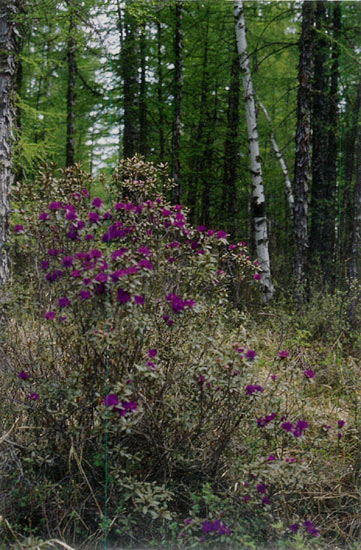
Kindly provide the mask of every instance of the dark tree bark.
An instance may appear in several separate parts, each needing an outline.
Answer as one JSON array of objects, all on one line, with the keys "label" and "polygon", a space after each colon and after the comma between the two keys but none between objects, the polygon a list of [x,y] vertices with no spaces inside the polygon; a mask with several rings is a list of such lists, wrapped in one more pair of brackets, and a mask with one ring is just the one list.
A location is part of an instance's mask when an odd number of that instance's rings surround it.
[{"label": "dark tree bark", "polygon": [[[194,139],[194,145],[192,163],[192,178],[189,187],[187,204],[190,206],[190,219],[192,223],[200,222],[204,211],[204,207],[201,196],[203,195],[202,175],[204,159],[204,136],[205,130],[208,120],[207,106],[208,100],[209,74],[208,65],[208,52],[209,46],[208,42],[209,22],[209,7],[206,12],[206,25],[205,32],[201,34],[204,35],[204,44],[202,64],[202,73],[200,93],[199,115],[196,133]],[[203,219],[202,223],[206,223]]]},{"label": "dark tree bark", "polygon": [[[296,145],[294,174],[295,188],[295,202],[294,221],[295,253],[293,273],[298,288],[304,284],[305,270],[309,240],[308,235],[308,192],[310,176],[311,121],[312,93],[312,76],[313,64],[312,60],[314,7],[313,1],[304,1],[302,7],[302,30],[299,44],[300,56],[298,75],[297,125],[296,132]],[[300,305],[303,299],[303,293],[299,289],[296,295]]]},{"label": "dark tree bark", "polygon": [[18,33],[14,19],[18,11],[18,3],[13,0],[0,1],[0,286],[8,280],[9,274],[9,261],[6,244],[8,235],[8,222],[10,209],[9,194],[14,179],[12,151],[13,147],[15,119],[16,115],[14,102],[18,43],[17,39]]},{"label": "dark tree bark", "polygon": [[349,267],[349,275],[350,279],[356,279],[358,274],[358,260],[360,241],[361,219],[361,125],[359,125],[358,130],[357,162],[356,165],[356,180],[354,190],[354,199],[353,222],[351,246],[351,251]]},{"label": "dark tree bark", "polygon": [[162,54],[161,50],[162,42],[162,27],[160,21],[157,21],[157,85],[158,108],[159,126],[159,161],[164,164],[165,156],[164,116],[163,95],[163,81],[162,58]]},{"label": "dark tree bark", "polygon": [[124,37],[123,42],[123,49],[121,53],[122,63],[123,95],[123,154],[124,158],[130,158],[136,153],[139,147],[139,91],[138,70],[139,64],[137,35],[138,33],[136,18],[128,11],[126,1],[123,26]]},{"label": "dark tree bark", "polygon": [[222,188],[222,213],[227,215],[227,230],[233,237],[237,228],[236,226],[237,222],[236,217],[237,209],[237,197],[236,186],[239,175],[239,141],[238,137],[239,133],[240,109],[240,88],[241,84],[240,79],[241,73],[238,53],[236,43],[235,45],[235,51],[231,67],[230,82],[228,95],[227,118],[227,128],[224,146],[224,158]]},{"label": "dark tree bark", "polygon": [[68,72],[67,95],[67,123],[66,146],[66,167],[72,166],[75,162],[75,145],[76,123],[75,107],[76,99],[76,44],[74,36],[75,27],[72,16],[71,14],[70,19],[69,33],[67,43],[67,56]]},{"label": "dark tree bark", "polygon": [[326,199],[328,186],[327,169],[328,123],[328,88],[329,80],[326,67],[329,55],[329,42],[325,35],[326,25],[326,9],[325,2],[318,0],[316,4],[315,16],[316,26],[316,33],[314,45],[314,67],[313,92],[312,127],[312,181],[310,210],[311,211],[309,266],[318,266],[318,261],[323,269],[324,259],[324,244],[323,240],[324,226],[328,213],[328,207]]},{"label": "dark tree bark", "polygon": [[172,174],[175,182],[174,197],[177,202],[180,202],[182,193],[181,186],[180,142],[182,107],[182,79],[183,51],[182,28],[183,6],[183,0],[176,0],[175,9],[175,30],[174,49],[175,59],[174,82],[174,117],[173,124],[172,147]]},{"label": "dark tree bark", "polygon": [[325,196],[327,209],[322,235],[323,241],[323,267],[326,278],[331,284],[334,284],[335,278],[335,271],[333,268],[336,248],[335,244],[336,238],[335,230],[336,224],[336,200],[338,160],[339,122],[338,104],[339,100],[338,86],[339,82],[339,67],[340,49],[339,42],[341,34],[341,11],[340,2],[338,1],[329,6],[330,12],[330,18],[333,14],[333,40],[332,44],[330,86],[328,108],[328,138],[326,172],[328,183]]},{"label": "dark tree bark", "polygon": [[141,71],[140,78],[139,112],[139,126],[140,130],[139,143],[139,151],[145,158],[148,152],[147,135],[147,95],[146,72],[146,33],[145,22],[142,26],[140,36],[140,67]]},{"label": "dark tree bark", "polygon": [[[343,146],[344,156],[344,167],[343,171],[344,177],[342,203],[342,210],[341,227],[338,229],[343,237],[341,255],[343,261],[350,255],[353,227],[353,202],[352,195],[353,193],[352,186],[355,164],[355,154],[358,130],[358,123],[361,105],[361,73],[358,80],[355,100],[348,98],[346,105],[346,110],[345,119],[351,119],[347,126],[347,130]],[[352,116],[347,116],[350,112]]]}]

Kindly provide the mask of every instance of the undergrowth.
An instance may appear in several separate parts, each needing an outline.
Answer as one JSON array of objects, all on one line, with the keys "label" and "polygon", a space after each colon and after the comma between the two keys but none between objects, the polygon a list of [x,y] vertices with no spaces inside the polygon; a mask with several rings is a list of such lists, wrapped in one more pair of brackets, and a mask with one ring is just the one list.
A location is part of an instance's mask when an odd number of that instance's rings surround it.
[{"label": "undergrowth", "polygon": [[[19,188],[13,248],[14,275],[1,306],[0,380],[2,384],[0,454],[0,532],[7,549],[50,548],[62,542],[83,550],[102,546],[105,534],[111,546],[170,548],[270,548],[274,550],[349,547],[360,538],[360,402],[355,317],[350,339],[349,318],[338,311],[340,295],[320,298],[316,293],[301,316],[292,314],[282,302],[252,313],[231,305],[229,298],[237,283],[241,305],[257,294],[262,274],[249,257],[244,242],[230,243],[224,231],[189,225],[185,209],[164,199],[171,186],[161,170],[137,157],[122,163],[112,180],[108,195],[91,197],[92,180],[77,167],[58,177],[48,172],[42,174],[36,191],[40,210],[34,213],[31,192]],[[350,299],[344,297],[344,311],[351,312]]]}]

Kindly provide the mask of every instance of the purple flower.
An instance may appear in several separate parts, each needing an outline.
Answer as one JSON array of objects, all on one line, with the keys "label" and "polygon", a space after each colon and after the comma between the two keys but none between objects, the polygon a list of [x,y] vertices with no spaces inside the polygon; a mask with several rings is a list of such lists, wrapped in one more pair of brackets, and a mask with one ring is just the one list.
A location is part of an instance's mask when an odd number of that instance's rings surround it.
[{"label": "purple flower", "polygon": [[63,308],[69,306],[71,302],[70,301],[66,296],[64,297],[59,298],[58,302],[58,306],[61,308]]},{"label": "purple flower", "polygon": [[338,420],[338,424],[339,428],[341,428],[345,425],[345,421],[343,420]]},{"label": "purple flower", "polygon": [[151,253],[148,247],[144,246],[138,248],[136,252],[145,256],[149,256]]},{"label": "purple flower", "polygon": [[247,395],[251,395],[255,392],[262,392],[265,390],[259,385],[248,385],[247,387],[246,385],[246,390],[245,390]]},{"label": "purple flower", "polygon": [[55,271],[46,273],[46,277],[47,281],[52,282],[53,282],[62,277],[63,273],[63,272],[59,270],[55,270]]},{"label": "purple flower", "polygon": [[216,236],[217,236],[218,239],[226,238],[227,236],[227,232],[223,231],[225,230],[222,230],[218,231]]},{"label": "purple flower", "polygon": [[282,350],[278,352],[278,355],[280,359],[284,359],[289,357],[289,352],[285,350]]},{"label": "purple flower", "polygon": [[139,305],[143,305],[144,303],[144,296],[140,295],[134,295],[134,302]]},{"label": "purple flower", "polygon": [[184,520],[184,524],[187,525],[191,524],[192,520],[191,518],[188,518]]},{"label": "purple flower", "polygon": [[101,251],[97,249],[94,249],[89,252],[90,259],[91,258],[100,258],[102,257],[102,253]]},{"label": "purple flower", "polygon": [[272,381],[276,381],[278,377],[277,375],[271,375],[271,379]]},{"label": "purple flower", "polygon": [[292,432],[293,428],[293,424],[290,422],[283,422],[281,425],[282,428],[288,432]]},{"label": "purple flower", "polygon": [[250,496],[249,495],[245,495],[243,498],[244,502],[249,502],[250,500]]},{"label": "purple flower", "polygon": [[79,277],[81,276],[81,272],[78,270],[74,270],[73,272],[72,270],[71,276],[75,278]]},{"label": "purple flower", "polygon": [[272,504],[271,503],[271,501],[269,497],[265,496],[262,500],[263,504],[268,505]]},{"label": "purple flower", "polygon": [[55,257],[62,251],[58,249],[49,248],[51,249],[48,249],[48,255],[54,257]]},{"label": "purple flower", "polygon": [[62,263],[64,266],[65,267],[71,267],[73,263],[73,259],[72,256],[67,256],[62,259]]},{"label": "purple flower", "polygon": [[121,288],[119,288],[117,292],[117,298],[118,302],[123,303],[125,304],[131,300],[131,297],[129,293],[125,291]]},{"label": "purple flower", "polygon": [[85,189],[81,189],[81,193],[86,197],[89,198],[89,194],[87,190]]},{"label": "purple flower", "polygon": [[38,400],[40,396],[39,395],[38,393],[32,392],[27,396],[28,399],[33,400]]},{"label": "purple flower", "polygon": [[44,270],[48,269],[49,265],[49,261],[47,260],[45,260],[41,262],[40,267],[43,271]]},{"label": "purple flower", "polygon": [[94,240],[94,235],[92,234],[87,234],[84,236],[84,240],[87,241]]},{"label": "purple flower", "polygon": [[337,435],[338,439],[341,439],[343,434],[342,433],[338,433]]},{"label": "purple flower", "polygon": [[55,312],[51,311],[47,311],[45,315],[45,319],[50,320],[54,319],[55,315]]},{"label": "purple flower", "polygon": [[86,290],[81,290],[79,293],[79,295],[82,300],[88,299],[92,296],[91,295],[90,291]]},{"label": "purple flower", "polygon": [[57,210],[61,209],[63,205],[62,204],[60,201],[54,201],[49,204],[48,209],[53,210]]},{"label": "purple flower", "polygon": [[24,231],[24,226],[20,224],[16,225],[14,227],[14,232],[17,233]]},{"label": "purple flower", "polygon": [[45,221],[49,219],[49,217],[50,217],[48,213],[44,212],[40,214],[39,215],[38,219],[41,221]]},{"label": "purple flower", "polygon": [[74,240],[73,241],[77,240],[78,236],[78,235],[77,231],[73,229],[74,230],[71,230],[66,233],[66,237],[70,240]]},{"label": "purple flower", "polygon": [[153,270],[154,268],[152,263],[148,260],[144,258],[138,262],[138,266],[141,267],[143,267],[149,270]]},{"label": "purple flower", "polygon": [[149,349],[148,351],[148,355],[150,358],[154,358],[157,354],[157,349]]},{"label": "purple flower", "polygon": [[98,222],[100,218],[98,213],[96,212],[90,212],[88,216],[91,223],[96,223]]},{"label": "purple flower", "polygon": [[271,462],[277,460],[275,456],[273,455],[269,455],[267,459],[268,462]]},{"label": "purple flower", "polygon": [[309,426],[307,422],[304,420],[299,420],[296,425],[295,430],[294,428],[293,433],[295,437],[299,437],[303,435],[303,431]]},{"label": "purple flower", "polygon": [[97,208],[101,207],[103,203],[102,199],[98,197],[95,197],[92,202],[91,205]]},{"label": "purple flower", "polygon": [[262,274],[258,273],[256,273],[253,275],[253,279],[258,281],[262,279]]},{"label": "purple flower", "polygon": [[197,231],[201,233],[206,231],[207,230],[206,226],[202,225],[200,225],[199,227],[198,225]]},{"label": "purple flower", "polygon": [[312,369],[308,369],[303,372],[303,373],[306,378],[313,378],[315,375],[314,371]]},{"label": "purple flower", "polygon": [[255,350],[247,350],[245,354],[245,358],[249,359],[250,360],[254,360],[256,358],[257,354]]},{"label": "purple flower", "polygon": [[106,281],[107,283],[107,278],[108,278],[107,274],[102,272],[103,273],[98,273],[95,278],[96,281],[105,283]]},{"label": "purple flower", "polygon": [[24,380],[28,380],[30,378],[30,374],[24,371],[22,371],[18,373],[18,378]]},{"label": "purple flower", "polygon": [[296,523],[294,524],[293,524],[289,526],[290,530],[294,533],[297,533],[299,529],[300,525]]},{"label": "purple flower", "polygon": [[256,488],[259,493],[261,494],[265,494],[267,489],[265,485],[263,484],[257,484]]},{"label": "purple flower", "polygon": [[119,400],[116,394],[108,394],[103,400],[103,404],[107,407],[114,406],[118,405],[119,401]]}]

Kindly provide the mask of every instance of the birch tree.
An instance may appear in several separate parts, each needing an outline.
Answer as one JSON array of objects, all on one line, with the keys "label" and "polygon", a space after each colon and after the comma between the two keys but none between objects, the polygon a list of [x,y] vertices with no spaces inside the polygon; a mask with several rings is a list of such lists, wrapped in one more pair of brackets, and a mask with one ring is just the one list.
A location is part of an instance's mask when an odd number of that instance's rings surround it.
[{"label": "birch tree", "polygon": [[16,70],[16,58],[17,36],[16,26],[14,20],[18,10],[17,2],[13,0],[0,0],[0,285],[4,284],[8,279],[9,275],[9,263],[6,245],[8,229],[8,219],[10,210],[9,197],[10,189],[14,178],[13,171],[12,146],[13,144],[13,132],[16,116],[14,102]]},{"label": "birch tree", "polygon": [[252,181],[252,203],[255,238],[257,257],[262,273],[262,279],[263,301],[267,302],[272,298],[274,291],[271,276],[268,240],[267,222],[261,160],[260,153],[257,121],[255,101],[250,64],[247,48],[246,29],[243,0],[235,0],[234,7],[235,24],[237,47],[240,65],[243,76],[243,84],[246,107],[246,117]]},{"label": "birch tree", "polygon": [[294,198],[291,181],[287,165],[281,150],[278,145],[273,127],[271,118],[265,105],[258,99],[259,106],[260,106],[264,113],[271,130],[271,134],[270,138],[273,149],[277,159],[278,159],[282,172],[284,176],[285,184],[285,191],[287,200],[292,220],[294,216]]}]

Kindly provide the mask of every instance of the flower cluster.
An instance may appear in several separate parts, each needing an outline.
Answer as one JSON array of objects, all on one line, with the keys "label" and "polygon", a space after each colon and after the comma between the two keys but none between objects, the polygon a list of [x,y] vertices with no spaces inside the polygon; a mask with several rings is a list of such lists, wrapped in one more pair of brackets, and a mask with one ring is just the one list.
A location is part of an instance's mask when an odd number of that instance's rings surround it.
[{"label": "flower cluster", "polygon": [[231,534],[231,528],[227,527],[225,523],[219,520],[207,521],[209,520],[202,522],[202,526],[201,529],[204,534],[212,533],[216,533],[219,535],[226,535],[230,536]]},{"label": "flower cluster", "polygon": [[304,420],[298,420],[295,426],[291,422],[287,421],[282,423],[281,426],[285,431],[292,433],[295,437],[299,437],[303,435],[303,433],[309,426],[309,424]]},{"label": "flower cluster", "polygon": [[121,407],[118,407],[119,403],[119,397],[115,394],[108,394],[103,400],[103,404],[107,407],[113,407],[113,411],[118,413],[120,417],[121,416],[126,416],[126,414],[137,409],[138,405],[137,401],[129,401],[121,400]]},{"label": "flower cluster", "polygon": [[277,417],[277,413],[273,412],[273,413],[262,418],[263,417],[259,417],[257,420],[257,423],[258,427],[264,427]]}]

